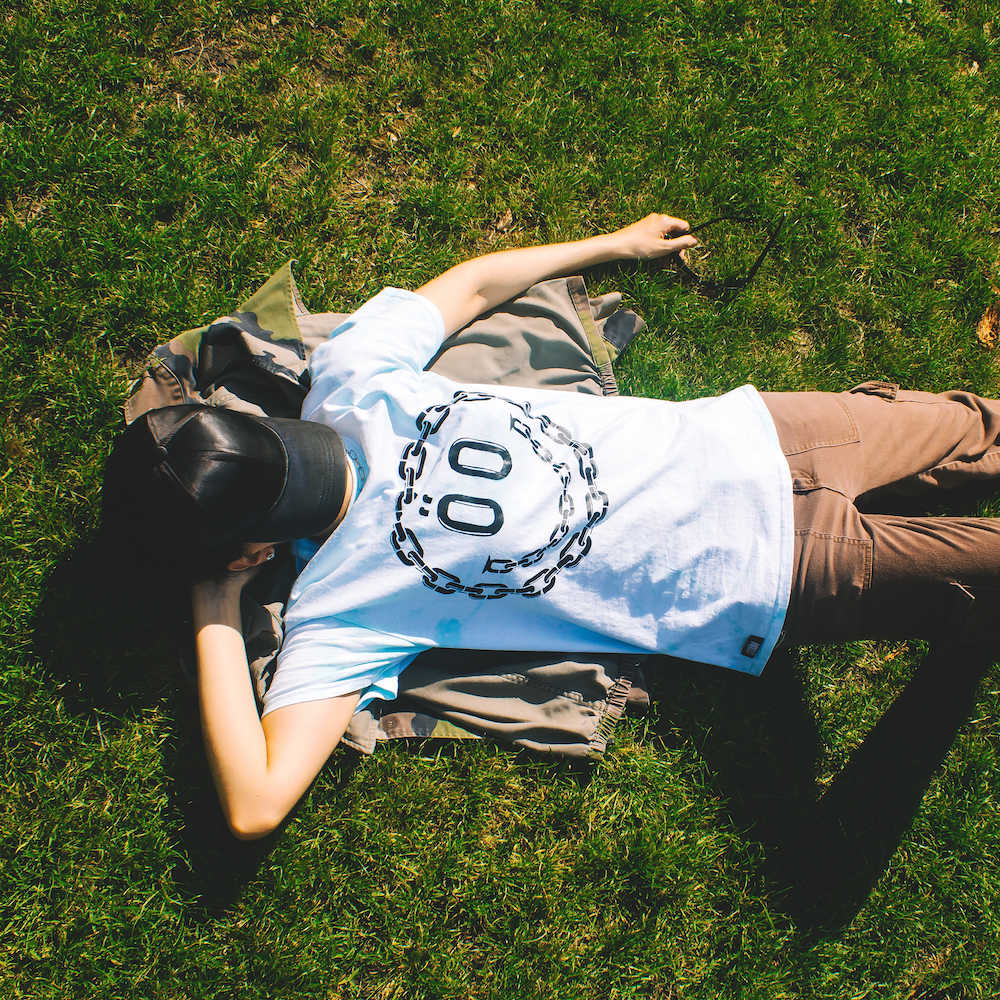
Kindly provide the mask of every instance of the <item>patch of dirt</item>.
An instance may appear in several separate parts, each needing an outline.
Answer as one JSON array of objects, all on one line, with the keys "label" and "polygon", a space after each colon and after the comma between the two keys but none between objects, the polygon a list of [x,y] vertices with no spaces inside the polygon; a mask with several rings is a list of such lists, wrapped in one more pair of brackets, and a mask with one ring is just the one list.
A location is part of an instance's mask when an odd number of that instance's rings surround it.
[{"label": "patch of dirt", "polygon": [[367,198],[371,194],[373,185],[370,179],[364,175],[355,175],[347,180],[344,184],[342,189],[346,197],[352,201],[361,201]]},{"label": "patch of dirt", "polygon": [[792,343],[796,352],[800,358],[806,358],[811,352],[814,345],[814,339],[810,331],[804,328],[797,327],[791,337]]},{"label": "patch of dirt", "polygon": [[309,66],[311,70],[311,80],[313,87],[320,89],[340,78],[341,74],[339,74],[332,63],[324,59],[315,59],[310,62]]},{"label": "patch of dirt", "polygon": [[239,52],[238,47],[220,39],[216,39],[206,35],[197,35],[179,48],[174,50],[173,56],[175,60],[187,68],[213,76],[218,79],[238,66]]},{"label": "patch of dirt", "polygon": [[835,308],[838,315],[843,319],[859,327],[861,326],[857,318],[851,303],[841,300],[835,303]]},{"label": "patch of dirt", "polygon": [[915,978],[919,980],[907,996],[907,1000],[943,1000],[947,996],[946,992],[926,987],[923,980],[930,973],[939,973],[945,966],[952,953],[952,946],[946,946],[943,950],[918,959],[911,968],[909,977],[911,981]]},{"label": "patch of dirt", "polygon": [[14,202],[11,207],[15,217],[23,227],[45,215],[48,211],[48,197],[46,193],[40,196],[34,195],[21,195]]},{"label": "patch of dirt", "polygon": [[304,159],[291,152],[282,165],[282,174],[293,182],[297,181],[309,172],[310,168],[310,163],[308,159]]}]

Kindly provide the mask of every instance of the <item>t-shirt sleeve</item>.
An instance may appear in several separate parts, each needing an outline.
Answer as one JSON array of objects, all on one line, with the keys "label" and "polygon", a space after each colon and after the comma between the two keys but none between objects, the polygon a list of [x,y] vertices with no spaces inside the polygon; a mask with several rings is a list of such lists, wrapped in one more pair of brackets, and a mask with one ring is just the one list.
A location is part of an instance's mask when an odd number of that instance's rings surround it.
[{"label": "t-shirt sleeve", "polygon": [[303,623],[285,635],[272,681],[264,697],[264,715],[279,708],[301,703],[325,699],[362,691],[359,710],[376,698],[391,700],[398,695],[398,675],[425,647],[404,638],[341,622],[334,617]]},{"label": "t-shirt sleeve", "polygon": [[[381,374],[405,371],[420,373],[442,344],[445,332],[443,318],[434,303],[417,293],[401,289],[386,288],[351,315],[331,333],[330,338],[313,352],[310,363],[313,390],[310,394],[311,399],[323,399],[342,384],[369,385]],[[307,418],[310,401],[307,397],[302,416]]]}]

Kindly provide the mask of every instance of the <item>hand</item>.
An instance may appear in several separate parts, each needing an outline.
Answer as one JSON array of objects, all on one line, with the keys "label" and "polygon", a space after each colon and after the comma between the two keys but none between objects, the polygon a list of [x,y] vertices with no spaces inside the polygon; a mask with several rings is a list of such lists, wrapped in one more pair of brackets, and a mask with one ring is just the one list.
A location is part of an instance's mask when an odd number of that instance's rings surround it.
[{"label": "hand", "polygon": [[217,598],[221,596],[228,596],[238,598],[244,586],[252,580],[275,555],[275,543],[244,543],[243,554],[228,565],[229,571],[218,579],[211,579],[195,583],[191,589],[192,597],[196,602],[201,598]]},{"label": "hand", "polygon": [[196,583],[191,586],[191,596],[196,626],[212,621],[227,623],[239,627],[239,616],[240,598],[243,587],[251,581],[262,569],[263,562],[239,571],[228,573],[219,580],[211,579]]},{"label": "hand", "polygon": [[230,571],[217,579],[212,578],[196,582],[191,585],[191,594],[194,601],[200,598],[212,598],[224,595],[233,595],[238,597],[244,586],[252,580],[261,569],[261,565],[256,565],[237,572]]},{"label": "hand", "polygon": [[687,232],[689,224],[684,220],[661,214],[654,213],[612,234],[611,238],[615,240],[621,258],[640,259],[654,259],[695,246],[699,243],[695,236]]}]

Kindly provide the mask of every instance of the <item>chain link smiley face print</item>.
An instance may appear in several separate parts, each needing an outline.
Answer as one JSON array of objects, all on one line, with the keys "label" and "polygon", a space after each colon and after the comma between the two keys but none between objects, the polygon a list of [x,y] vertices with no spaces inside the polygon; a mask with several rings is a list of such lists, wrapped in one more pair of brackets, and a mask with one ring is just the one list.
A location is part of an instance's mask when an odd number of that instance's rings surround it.
[{"label": "chain link smiley face print", "polygon": [[[605,517],[609,498],[597,488],[598,469],[590,445],[575,440],[569,432],[545,416],[531,414],[530,405],[483,393],[458,391],[449,402],[425,409],[416,420],[419,437],[404,448],[398,470],[403,486],[396,500],[391,545],[402,562],[419,570],[424,585],[441,594],[463,593],[476,600],[492,600],[514,595],[533,598],[552,590],[561,571],[578,564],[592,549],[592,528]],[[492,541],[490,551],[475,578],[464,579],[436,564],[444,560],[452,539],[440,530]],[[492,408],[489,421],[477,421],[477,426],[491,425],[497,428],[496,441],[461,436],[457,428],[463,407]],[[528,525],[504,508],[520,498],[533,512]]]}]

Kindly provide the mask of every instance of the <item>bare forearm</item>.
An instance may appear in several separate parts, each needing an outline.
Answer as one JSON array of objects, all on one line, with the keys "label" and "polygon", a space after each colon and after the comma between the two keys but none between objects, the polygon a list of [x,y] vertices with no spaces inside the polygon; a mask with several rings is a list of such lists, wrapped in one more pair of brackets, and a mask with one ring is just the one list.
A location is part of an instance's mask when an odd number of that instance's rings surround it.
[{"label": "bare forearm", "polygon": [[457,265],[417,290],[436,304],[444,317],[446,335],[455,332],[477,316],[509,299],[536,282],[614,260],[629,258],[648,259],[689,247],[698,242],[694,237],[683,235],[688,227],[686,222],[669,216],[651,215],[624,229],[578,241],[510,250],[476,258]]},{"label": "bare forearm", "polygon": [[244,641],[240,630],[239,587],[232,583],[199,585],[192,591],[199,670],[199,693],[203,737],[213,778],[229,828],[240,839],[255,839],[272,831],[286,816],[317,775],[347,729],[359,700],[359,692],[283,707],[259,719],[250,679]]},{"label": "bare forearm", "polygon": [[261,808],[261,792],[265,789],[268,762],[266,738],[258,715],[249,675],[245,646],[240,629],[239,590],[204,588],[194,601],[196,644],[199,666],[199,696],[203,735],[209,763],[225,814],[234,830],[248,825],[244,817]]},{"label": "bare forearm", "polygon": [[453,311],[462,313],[449,323],[450,317],[445,312],[446,326],[463,325],[480,314],[509,299],[538,281],[617,259],[609,234],[603,234],[586,240],[508,250],[468,260],[449,270],[418,291],[430,298],[440,295],[453,304]]}]

